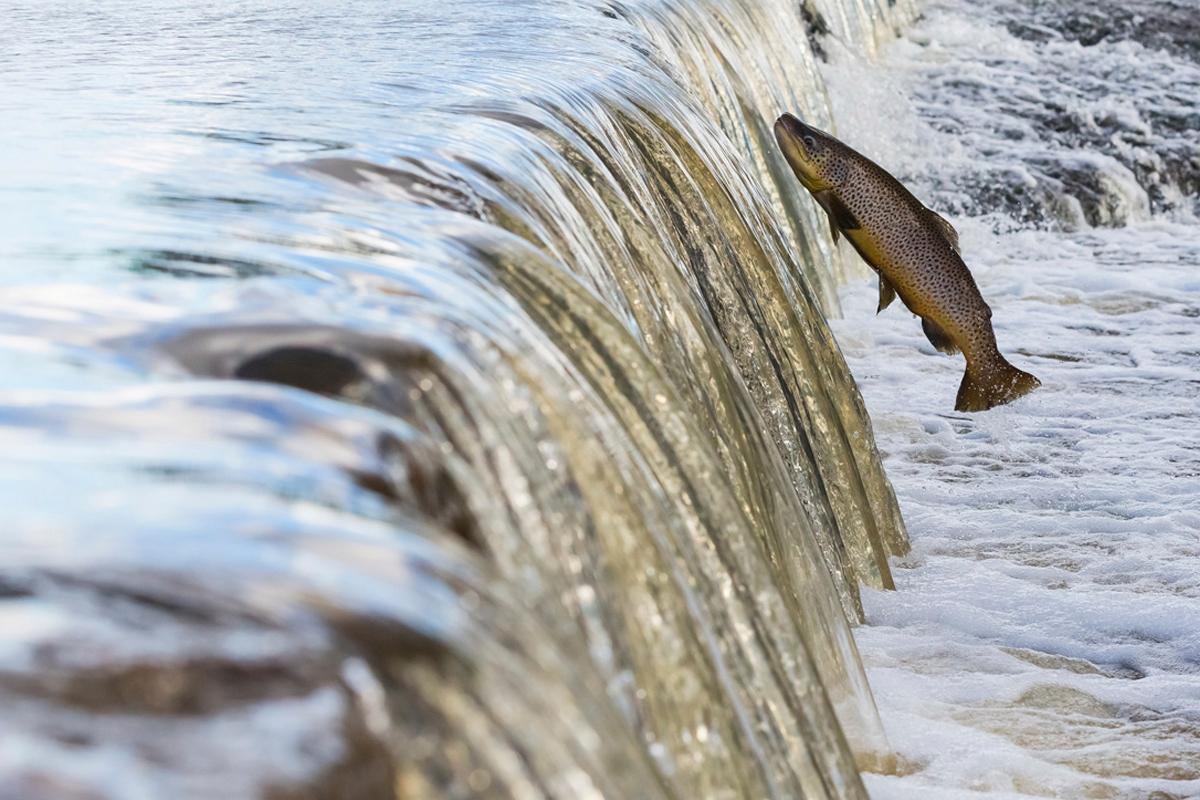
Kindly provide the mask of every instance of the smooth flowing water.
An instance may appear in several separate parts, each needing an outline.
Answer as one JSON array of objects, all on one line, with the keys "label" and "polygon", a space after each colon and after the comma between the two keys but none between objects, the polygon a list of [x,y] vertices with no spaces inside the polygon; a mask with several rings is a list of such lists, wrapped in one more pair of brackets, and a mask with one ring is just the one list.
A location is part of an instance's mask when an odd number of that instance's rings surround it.
[{"label": "smooth flowing water", "polygon": [[832,36],[867,55],[913,15],[905,2],[610,2],[61,2],[0,2],[0,497],[6,511],[0,547],[0,795],[19,797],[406,797],[863,798],[855,762],[886,767],[888,750],[848,624],[862,617],[859,586],[891,587],[888,557],[907,551],[906,534],[858,392],[825,322],[849,273],[770,143],[770,122],[785,108],[825,125],[832,119],[815,55]]}]

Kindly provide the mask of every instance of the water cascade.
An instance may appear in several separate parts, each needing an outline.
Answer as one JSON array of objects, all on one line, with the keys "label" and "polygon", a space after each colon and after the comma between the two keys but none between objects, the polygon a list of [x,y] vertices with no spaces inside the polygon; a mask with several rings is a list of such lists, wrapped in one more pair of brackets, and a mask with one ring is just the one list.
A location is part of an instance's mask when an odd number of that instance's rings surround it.
[{"label": "water cascade", "polygon": [[[0,683],[14,746],[0,763],[0,794],[31,797],[226,797],[863,798],[855,762],[887,757],[880,726],[848,626],[861,618],[858,585],[891,586],[887,558],[908,546],[860,397],[825,323],[846,270],[771,144],[770,122],[786,108],[828,125],[829,108],[815,64],[823,36],[870,50],[913,13],[903,2],[644,2],[552,3],[534,15],[501,4],[421,6],[401,20],[381,3],[347,26],[412,48],[393,81],[373,84],[321,118],[276,116],[252,137],[220,115],[268,115],[269,95],[232,48],[233,102],[180,95],[129,114],[161,141],[145,163],[184,141],[201,151],[133,179],[140,189],[75,246],[96,272],[37,277],[50,249],[17,237],[12,261],[31,268],[1,289],[3,475],[12,514],[0,564]],[[309,16],[253,24],[294,26],[314,105],[333,94],[313,53],[332,20],[319,3]],[[232,18],[214,12],[185,21],[219,39]],[[196,145],[178,115],[204,122]]]}]

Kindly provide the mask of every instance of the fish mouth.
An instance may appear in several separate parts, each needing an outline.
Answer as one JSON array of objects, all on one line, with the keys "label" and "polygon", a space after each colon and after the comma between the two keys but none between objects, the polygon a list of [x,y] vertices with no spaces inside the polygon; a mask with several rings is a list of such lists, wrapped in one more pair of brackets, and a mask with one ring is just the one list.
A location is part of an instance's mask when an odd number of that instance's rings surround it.
[{"label": "fish mouth", "polygon": [[777,140],[781,147],[785,147],[785,142],[800,139],[804,136],[815,134],[815,130],[806,125],[797,117],[789,113],[783,113],[776,121],[774,125],[774,132]]}]

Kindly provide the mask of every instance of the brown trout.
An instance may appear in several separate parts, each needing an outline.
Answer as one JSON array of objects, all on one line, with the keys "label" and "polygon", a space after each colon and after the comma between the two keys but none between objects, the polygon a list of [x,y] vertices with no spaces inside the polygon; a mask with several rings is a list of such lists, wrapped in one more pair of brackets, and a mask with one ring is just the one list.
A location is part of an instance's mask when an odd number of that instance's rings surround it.
[{"label": "brown trout", "polygon": [[960,255],[957,232],[948,221],[926,207],[895,178],[872,161],[830,135],[808,126],[788,113],[775,122],[775,134],[780,147],[797,178],[826,212],[835,242],[842,233],[862,257],[879,275],[879,313],[897,297],[922,320],[923,331],[935,348],[944,353],[964,353],[966,370],[957,395],[957,411],[980,411],[1015,400],[1041,385],[1036,377],[1011,365],[998,350],[991,322],[992,313]]}]

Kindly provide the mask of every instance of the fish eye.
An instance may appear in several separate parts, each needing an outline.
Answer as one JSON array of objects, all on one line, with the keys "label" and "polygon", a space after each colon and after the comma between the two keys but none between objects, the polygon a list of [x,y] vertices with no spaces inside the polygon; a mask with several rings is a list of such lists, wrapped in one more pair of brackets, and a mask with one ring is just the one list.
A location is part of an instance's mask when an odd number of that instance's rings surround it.
[{"label": "fish eye", "polygon": [[815,137],[810,135],[806,135],[802,137],[803,144],[808,148],[815,148],[816,144]]}]

